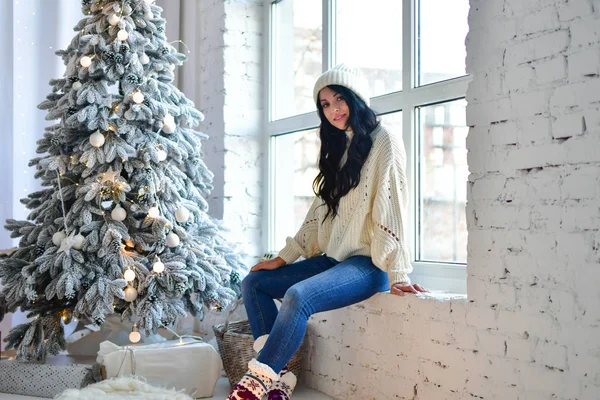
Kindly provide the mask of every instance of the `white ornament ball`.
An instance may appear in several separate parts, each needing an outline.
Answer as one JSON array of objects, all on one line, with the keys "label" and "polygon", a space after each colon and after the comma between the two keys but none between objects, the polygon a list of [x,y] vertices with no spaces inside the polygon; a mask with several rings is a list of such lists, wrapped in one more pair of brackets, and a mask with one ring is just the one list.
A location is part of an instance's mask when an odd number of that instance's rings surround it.
[{"label": "white ornament ball", "polygon": [[84,67],[86,68],[90,66],[92,62],[92,61],[91,57],[87,56],[85,56],[80,59],[80,64]]},{"label": "white ornament ball", "polygon": [[159,161],[165,161],[167,158],[167,151],[166,153],[163,149],[157,151],[157,156]]},{"label": "white ornament ball", "polygon": [[165,270],[165,266],[164,265],[161,261],[157,261],[153,266],[153,271],[158,274],[163,272]]},{"label": "white ornament ball", "polygon": [[129,335],[129,340],[133,343],[138,343],[141,339],[141,334],[138,332],[131,332]]},{"label": "white ornament ball", "polygon": [[83,243],[84,245],[85,238],[83,235],[79,234],[77,234],[74,238],[73,248],[77,250],[81,250],[83,247]]},{"label": "white ornament ball", "polygon": [[66,235],[63,231],[59,231],[54,234],[52,238],[52,241],[55,246],[60,246],[62,242],[66,237]]},{"label": "white ornament ball", "polygon": [[126,210],[119,205],[112,210],[111,214],[111,218],[116,221],[121,222],[125,220],[127,215],[127,214]]},{"label": "white ornament ball", "polygon": [[152,19],[154,18],[154,14],[150,11],[148,11],[144,13],[144,17],[147,19]]},{"label": "white ornament ball", "polygon": [[89,141],[91,145],[97,148],[101,147],[105,143],[105,139],[103,134],[99,131],[94,132],[89,138]]},{"label": "white ornament ball", "polygon": [[137,104],[139,104],[143,103],[145,98],[142,92],[135,92],[132,97],[134,102]]},{"label": "white ornament ball", "polygon": [[126,41],[129,37],[129,35],[127,31],[123,29],[117,33],[117,36],[118,40],[122,41]]},{"label": "white ornament ball", "polygon": [[169,134],[175,133],[176,127],[175,123],[167,123],[169,124],[164,124],[162,129],[164,133]]},{"label": "white ornament ball", "polygon": [[149,56],[148,58],[147,54],[143,53],[140,57],[140,62],[144,65],[148,64],[150,61]]},{"label": "white ornament ball", "polygon": [[163,119],[163,123],[166,124],[174,124],[175,122],[174,116],[170,115],[171,114],[166,114]]},{"label": "white ornament ball", "polygon": [[156,206],[152,206],[148,211],[148,216],[152,218],[156,218],[159,217],[160,213],[158,207]]},{"label": "white ornament ball", "polygon": [[77,81],[73,83],[72,88],[75,90],[79,90],[82,86],[81,82],[79,81]]},{"label": "white ornament ball", "polygon": [[109,18],[109,24],[113,26],[114,26],[118,24],[120,20],[120,16],[116,14],[112,14]]},{"label": "white ornament ball", "polygon": [[138,294],[138,291],[134,288],[132,287],[128,287],[124,290],[125,294],[125,298],[124,296],[125,301],[129,302],[133,302],[137,298]]},{"label": "white ornament ball", "polygon": [[168,247],[172,248],[177,247],[180,243],[180,238],[174,232],[170,232],[167,236],[166,239],[166,243]]},{"label": "white ornament ball", "polygon": [[124,273],[124,279],[129,282],[133,281],[134,280],[136,276],[134,271],[131,269],[127,269]]},{"label": "white ornament ball", "polygon": [[190,217],[190,213],[188,209],[182,207],[182,208],[177,209],[175,215],[177,221],[181,223],[184,223],[188,221]]}]

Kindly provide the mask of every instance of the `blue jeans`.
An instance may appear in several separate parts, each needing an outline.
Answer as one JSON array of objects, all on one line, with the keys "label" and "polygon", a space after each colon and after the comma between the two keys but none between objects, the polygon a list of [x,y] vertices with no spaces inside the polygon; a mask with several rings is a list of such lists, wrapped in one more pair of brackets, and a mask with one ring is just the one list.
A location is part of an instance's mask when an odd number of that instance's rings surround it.
[{"label": "blue jeans", "polygon": [[[309,318],[312,314],[344,307],[366,300],[378,292],[389,291],[388,274],[373,264],[371,258],[366,256],[353,256],[341,262],[323,255],[280,267],[274,270],[250,272],[242,282],[242,293],[252,332],[255,339],[265,334],[270,334],[257,360],[268,365],[277,373],[284,367],[301,345]],[[284,298],[278,312],[274,300],[280,298]]]}]

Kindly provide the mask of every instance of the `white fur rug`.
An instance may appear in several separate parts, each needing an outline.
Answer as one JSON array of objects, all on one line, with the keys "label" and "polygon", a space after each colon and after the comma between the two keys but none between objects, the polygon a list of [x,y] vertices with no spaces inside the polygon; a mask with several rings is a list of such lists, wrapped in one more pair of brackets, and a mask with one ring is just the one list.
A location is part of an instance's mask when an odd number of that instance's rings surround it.
[{"label": "white fur rug", "polygon": [[58,396],[54,400],[135,400],[139,399],[150,400],[193,400],[188,395],[171,390],[154,387],[139,379],[128,377],[120,377],[106,380],[90,385],[82,389],[69,389]]}]

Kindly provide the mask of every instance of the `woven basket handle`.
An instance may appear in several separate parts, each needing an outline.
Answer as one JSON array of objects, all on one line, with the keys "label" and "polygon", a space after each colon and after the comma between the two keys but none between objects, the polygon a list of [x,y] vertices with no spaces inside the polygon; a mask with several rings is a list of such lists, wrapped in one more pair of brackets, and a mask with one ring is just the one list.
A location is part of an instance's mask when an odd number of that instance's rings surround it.
[{"label": "woven basket handle", "polygon": [[229,322],[230,324],[230,319],[234,311],[242,304],[243,304],[243,300],[240,296],[235,302],[235,304],[228,312],[228,314],[225,320],[224,326],[223,328],[223,332],[226,332],[228,328]]}]

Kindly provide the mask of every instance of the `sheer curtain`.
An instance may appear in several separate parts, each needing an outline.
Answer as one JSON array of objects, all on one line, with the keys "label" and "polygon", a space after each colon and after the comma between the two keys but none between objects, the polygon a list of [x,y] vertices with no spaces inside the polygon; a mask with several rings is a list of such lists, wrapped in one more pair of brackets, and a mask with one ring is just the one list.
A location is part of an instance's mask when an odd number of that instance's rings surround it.
[{"label": "sheer curtain", "polygon": [[[40,187],[34,176],[34,170],[28,166],[29,160],[36,157],[36,141],[43,136],[44,127],[52,123],[45,120],[45,111],[37,109],[37,105],[43,101],[52,88],[48,84],[50,79],[62,76],[64,72],[64,66],[61,59],[53,53],[57,50],[65,48],[74,35],[73,28],[82,16],[80,0],[1,0],[0,5],[0,92],[2,99],[0,110],[0,120],[2,124],[0,135],[0,223],[2,227],[7,218],[25,219],[28,213],[19,200]],[[25,318],[22,313],[6,316],[0,325],[3,338],[7,334],[10,327],[23,322]],[[10,238],[9,233],[2,228],[0,232],[0,250],[16,246],[17,241]]]}]

